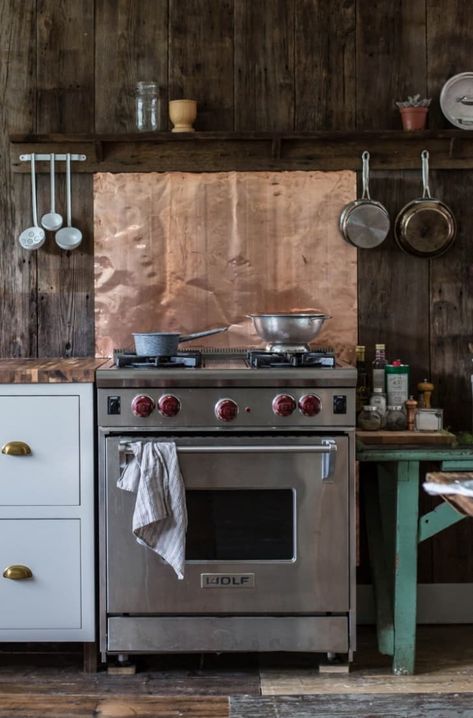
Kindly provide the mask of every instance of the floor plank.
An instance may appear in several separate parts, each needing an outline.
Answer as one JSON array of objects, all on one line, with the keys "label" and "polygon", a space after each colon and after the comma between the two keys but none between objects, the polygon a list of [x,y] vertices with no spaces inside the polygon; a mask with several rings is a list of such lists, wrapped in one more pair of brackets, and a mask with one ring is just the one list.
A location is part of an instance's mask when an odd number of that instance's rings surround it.
[{"label": "floor plank", "polygon": [[339,696],[307,696],[255,697],[235,697],[230,699],[230,718],[314,718],[332,718],[336,716],[367,718],[378,716],[385,718],[422,718],[427,715],[433,718],[473,718],[473,694],[463,695],[454,694],[436,695],[425,694],[421,695],[394,696],[351,695]]}]

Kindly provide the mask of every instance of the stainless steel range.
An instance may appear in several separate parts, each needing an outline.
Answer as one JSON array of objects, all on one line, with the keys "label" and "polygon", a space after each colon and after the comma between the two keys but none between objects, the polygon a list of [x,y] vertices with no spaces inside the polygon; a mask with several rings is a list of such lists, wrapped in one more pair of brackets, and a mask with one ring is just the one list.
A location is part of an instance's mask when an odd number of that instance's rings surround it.
[{"label": "stainless steel range", "polygon": [[[355,368],[335,366],[334,356],[326,352],[295,354],[205,350],[203,354],[185,351],[170,359],[138,358],[132,355],[117,355],[116,362],[98,370],[100,583],[100,648],[104,662],[108,654],[131,654],[147,652],[308,651],[346,654],[350,661],[355,645],[354,476]],[[137,543],[131,529],[135,496],[115,486],[128,459],[130,441],[174,440],[185,485],[188,516],[185,577],[182,581],[154,552]]]}]

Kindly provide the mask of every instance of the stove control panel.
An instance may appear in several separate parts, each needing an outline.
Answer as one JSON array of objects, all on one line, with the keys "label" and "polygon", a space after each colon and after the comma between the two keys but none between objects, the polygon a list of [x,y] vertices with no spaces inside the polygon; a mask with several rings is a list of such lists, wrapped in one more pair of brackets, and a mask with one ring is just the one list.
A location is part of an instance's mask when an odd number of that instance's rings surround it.
[{"label": "stove control panel", "polygon": [[273,399],[272,403],[272,407],[274,414],[278,416],[289,417],[295,410],[297,405],[295,399],[291,395],[287,394],[279,394]]},{"label": "stove control panel", "polygon": [[322,406],[321,400],[319,396],[312,394],[306,394],[299,399],[298,404],[299,409],[302,415],[310,417],[314,417],[321,412]]},{"label": "stove control panel", "polygon": [[239,408],[237,403],[231,399],[227,398],[222,398],[224,399],[219,400],[215,406],[215,415],[220,421],[227,422],[232,421],[236,418],[238,414]]},{"label": "stove control panel", "polygon": [[179,399],[175,396],[171,394],[167,394],[160,397],[158,401],[158,408],[159,412],[162,416],[171,418],[176,416],[180,412],[181,406]]},{"label": "stove control panel", "polygon": [[142,395],[136,395],[132,400],[131,405],[131,409],[134,416],[146,418],[154,411],[156,405],[154,401],[150,396],[141,394]]},{"label": "stove control panel", "polygon": [[110,390],[99,388],[97,408],[99,427],[131,427],[184,430],[214,428],[220,430],[239,430],[247,428],[302,429],[313,429],[319,427],[343,427],[355,425],[355,387],[288,386],[276,387],[245,387],[231,386],[183,387],[170,384],[164,387],[122,388],[115,387]]}]

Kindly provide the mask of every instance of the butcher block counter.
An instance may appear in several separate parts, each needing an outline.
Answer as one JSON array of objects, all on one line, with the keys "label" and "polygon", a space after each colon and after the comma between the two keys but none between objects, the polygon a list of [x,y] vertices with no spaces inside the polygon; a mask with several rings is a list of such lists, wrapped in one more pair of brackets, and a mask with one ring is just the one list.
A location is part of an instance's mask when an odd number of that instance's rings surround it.
[{"label": "butcher block counter", "polygon": [[0,384],[32,384],[47,383],[51,384],[70,383],[93,383],[95,379],[95,370],[109,359],[89,357],[65,358],[59,358],[28,359],[16,358],[0,359]]}]

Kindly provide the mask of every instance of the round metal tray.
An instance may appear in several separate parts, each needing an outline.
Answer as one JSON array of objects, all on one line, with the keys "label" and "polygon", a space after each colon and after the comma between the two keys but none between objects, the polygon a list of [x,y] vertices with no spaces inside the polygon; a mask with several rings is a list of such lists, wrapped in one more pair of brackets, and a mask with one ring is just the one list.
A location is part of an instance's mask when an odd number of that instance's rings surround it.
[{"label": "round metal tray", "polygon": [[464,72],[451,77],[447,81],[443,86],[440,95],[440,106],[444,115],[450,123],[459,128],[465,130],[473,130],[473,72]]}]

